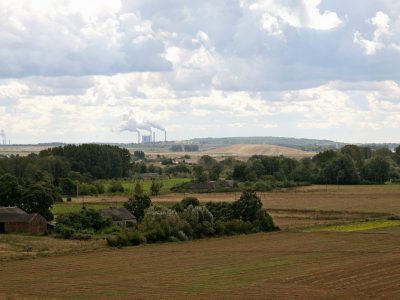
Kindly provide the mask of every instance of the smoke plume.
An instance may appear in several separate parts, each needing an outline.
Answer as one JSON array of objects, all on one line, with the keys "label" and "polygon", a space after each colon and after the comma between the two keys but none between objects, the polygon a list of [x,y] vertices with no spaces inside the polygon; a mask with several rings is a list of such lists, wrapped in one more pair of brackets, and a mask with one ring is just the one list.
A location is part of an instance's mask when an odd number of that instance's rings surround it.
[{"label": "smoke plume", "polygon": [[0,138],[2,139],[2,143],[4,144],[8,143],[7,142],[6,134],[4,130],[0,130]]},{"label": "smoke plume", "polygon": [[139,121],[133,116],[125,116],[123,121],[119,127],[119,131],[123,131],[140,132],[140,130],[146,131],[151,133],[153,128],[165,132],[166,130],[163,126],[155,122],[147,120]]}]

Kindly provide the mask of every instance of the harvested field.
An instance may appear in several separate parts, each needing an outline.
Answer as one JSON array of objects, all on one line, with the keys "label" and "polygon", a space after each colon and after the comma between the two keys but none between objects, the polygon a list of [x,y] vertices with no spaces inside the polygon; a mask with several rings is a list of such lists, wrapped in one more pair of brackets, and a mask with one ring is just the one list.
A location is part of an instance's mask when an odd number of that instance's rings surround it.
[{"label": "harvested field", "polygon": [[278,156],[282,155],[293,158],[300,159],[298,158],[311,157],[316,154],[313,152],[308,152],[292,148],[274,145],[262,144],[236,144],[234,145],[225,146],[214,149],[208,150],[201,153],[203,154],[207,154],[211,156],[230,156],[249,157],[253,155],[259,155]]},{"label": "harvested field", "polygon": [[286,209],[270,209],[268,210],[276,225],[280,227],[281,230],[307,228],[316,226],[333,225],[338,225],[374,219],[381,219],[390,216],[390,214],[382,213],[371,213],[336,211],[322,211]]},{"label": "harvested field", "polygon": [[[259,193],[265,207],[271,209],[287,209],[323,211],[369,212],[395,214],[400,214],[400,185],[374,185],[336,186],[315,185],[313,186],[289,189],[265,193]],[[201,194],[189,194],[198,198],[203,202],[212,201],[233,201],[239,197],[241,193],[205,193]],[[183,198],[183,194],[168,194],[157,197],[153,197],[153,201],[164,202],[175,202],[179,201]]]},{"label": "harvested field", "polygon": [[153,299],[157,298],[180,299],[220,298],[225,299],[394,299],[400,298],[400,232],[383,233],[289,232],[283,232],[248,235],[180,243],[172,243],[140,246],[135,248],[113,249],[75,255],[50,257],[0,263],[1,280],[0,297],[19,299],[24,298],[75,298]]},{"label": "harvested field", "polygon": [[12,260],[48,256],[85,252],[105,247],[105,241],[101,240],[82,241],[76,240],[68,240],[56,239],[52,237],[34,236],[15,234],[0,234],[0,262],[7,260]]}]

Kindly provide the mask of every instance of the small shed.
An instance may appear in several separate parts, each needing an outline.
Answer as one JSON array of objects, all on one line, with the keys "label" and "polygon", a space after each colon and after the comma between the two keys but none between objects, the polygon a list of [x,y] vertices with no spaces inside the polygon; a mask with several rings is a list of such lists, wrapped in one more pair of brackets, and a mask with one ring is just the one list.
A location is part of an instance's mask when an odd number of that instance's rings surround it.
[{"label": "small shed", "polygon": [[47,229],[47,220],[39,214],[35,213],[29,214],[19,208],[15,207],[0,207],[0,233],[44,233]]},{"label": "small shed", "polygon": [[112,223],[117,224],[123,226],[131,225],[135,226],[137,223],[136,217],[130,212],[125,208],[121,207],[122,208],[108,208],[102,209],[100,210],[100,214],[105,218],[109,218],[114,222]]}]

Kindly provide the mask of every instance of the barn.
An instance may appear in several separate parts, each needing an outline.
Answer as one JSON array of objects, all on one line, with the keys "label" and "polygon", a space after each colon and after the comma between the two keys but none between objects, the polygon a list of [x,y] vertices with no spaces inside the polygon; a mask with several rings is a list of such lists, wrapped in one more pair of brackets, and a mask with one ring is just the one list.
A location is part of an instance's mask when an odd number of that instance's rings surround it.
[{"label": "barn", "polygon": [[133,226],[137,224],[137,222],[136,217],[125,208],[121,207],[122,208],[108,208],[102,209],[100,210],[100,214],[105,218],[110,218],[114,224],[117,224],[122,226],[133,225]]},{"label": "barn", "polygon": [[44,233],[47,229],[47,220],[39,214],[35,213],[29,214],[19,208],[15,207],[0,207],[0,233]]}]

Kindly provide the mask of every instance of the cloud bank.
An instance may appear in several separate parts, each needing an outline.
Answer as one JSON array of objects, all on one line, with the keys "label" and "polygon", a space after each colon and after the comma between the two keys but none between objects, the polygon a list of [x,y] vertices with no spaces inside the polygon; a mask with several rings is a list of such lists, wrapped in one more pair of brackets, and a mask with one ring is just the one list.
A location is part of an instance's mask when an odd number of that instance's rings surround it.
[{"label": "cloud bank", "polygon": [[136,140],[130,132],[111,131],[127,112],[136,120],[150,120],[167,128],[171,139],[201,136],[272,135],[325,138],[347,141],[399,141],[400,99],[400,5],[395,1],[354,0],[350,3],[322,0],[284,0],[192,1],[183,3],[175,0],[120,1],[112,0],[66,0],[20,1],[5,0],[0,2],[0,125],[14,142],[66,141],[71,142],[95,141],[128,142]]}]

